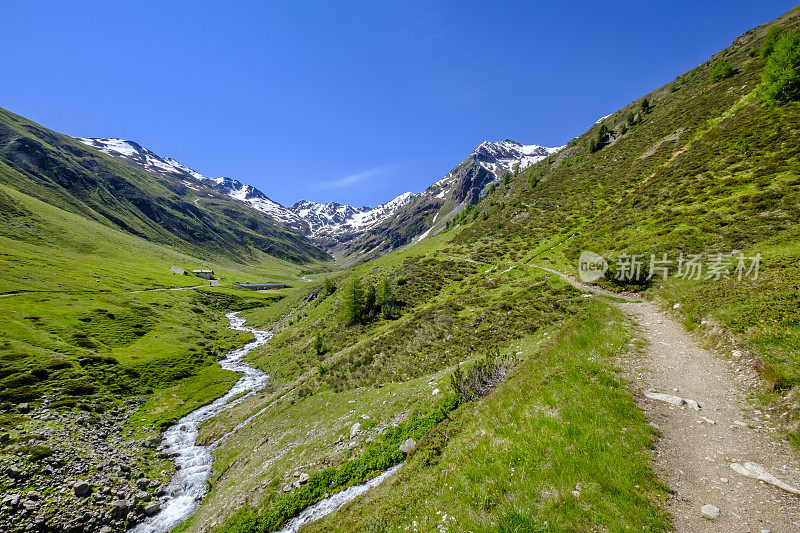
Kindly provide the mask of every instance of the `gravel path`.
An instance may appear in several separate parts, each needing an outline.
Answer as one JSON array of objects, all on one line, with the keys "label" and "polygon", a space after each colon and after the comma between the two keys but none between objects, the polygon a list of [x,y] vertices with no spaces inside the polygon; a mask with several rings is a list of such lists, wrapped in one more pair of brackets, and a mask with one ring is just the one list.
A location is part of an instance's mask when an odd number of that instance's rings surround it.
[{"label": "gravel path", "polygon": [[[747,400],[747,395],[760,386],[759,378],[748,365],[738,364],[735,358],[724,358],[700,347],[675,319],[659,310],[654,304],[625,294],[625,302],[617,304],[639,327],[639,334],[647,343],[644,353],[627,364],[628,378],[636,392],[640,407],[661,432],[653,454],[654,470],[672,491],[665,506],[672,516],[678,532],[800,532],[800,497],[772,485],[737,472],[732,467],[755,462],[781,481],[793,487],[800,487],[800,469],[794,452],[769,419]],[[609,294],[604,290],[588,286],[547,268],[581,290]],[[710,515],[719,514],[712,520],[703,514],[704,507]],[[700,405],[694,409],[693,401]]]}]

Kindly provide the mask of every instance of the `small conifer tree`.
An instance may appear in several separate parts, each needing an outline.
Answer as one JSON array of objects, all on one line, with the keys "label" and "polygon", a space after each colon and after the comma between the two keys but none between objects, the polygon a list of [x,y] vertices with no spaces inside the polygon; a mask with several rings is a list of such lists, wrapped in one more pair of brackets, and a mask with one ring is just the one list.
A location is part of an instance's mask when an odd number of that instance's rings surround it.
[{"label": "small conifer tree", "polygon": [[326,351],[323,341],[322,334],[319,330],[318,332],[317,330],[315,338],[313,342],[313,349],[317,355],[323,355]]},{"label": "small conifer tree", "polygon": [[767,63],[763,72],[761,90],[767,103],[777,104],[800,100],[800,36],[793,32],[786,32],[781,35],[767,59]]},{"label": "small conifer tree", "polygon": [[354,277],[348,284],[343,293],[341,311],[343,321],[347,325],[352,325],[361,322],[363,316],[364,302],[364,292],[362,284],[358,278]]}]

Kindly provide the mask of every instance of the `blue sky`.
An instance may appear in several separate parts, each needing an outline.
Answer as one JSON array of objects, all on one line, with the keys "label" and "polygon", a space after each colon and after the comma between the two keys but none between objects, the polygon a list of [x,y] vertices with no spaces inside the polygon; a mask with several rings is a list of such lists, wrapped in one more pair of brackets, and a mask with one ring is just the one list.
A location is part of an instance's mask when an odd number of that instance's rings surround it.
[{"label": "blue sky", "polygon": [[747,2],[735,0],[678,1],[508,2],[441,1],[311,2],[194,1],[81,2],[45,1],[7,3],[3,8],[3,81],[0,85],[0,106],[69,135],[130,138],[164,156],[171,156],[209,176],[230,176],[256,186],[286,206],[301,198],[373,206],[408,190],[416,192],[437,180],[484,140],[514,139],[526,144],[563,145],[598,119],[702,62],[747,29],[772,20],[794,6],[794,1]]}]

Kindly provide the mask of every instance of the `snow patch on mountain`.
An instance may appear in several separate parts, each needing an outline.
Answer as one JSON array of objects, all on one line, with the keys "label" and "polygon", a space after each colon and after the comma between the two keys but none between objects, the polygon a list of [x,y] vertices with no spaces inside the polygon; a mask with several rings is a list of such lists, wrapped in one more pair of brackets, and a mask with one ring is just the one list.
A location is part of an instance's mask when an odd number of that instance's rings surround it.
[{"label": "snow patch on mountain", "polygon": [[[472,152],[463,163],[473,161],[493,174],[499,180],[506,172],[513,173],[515,169],[522,170],[535,163],[563,149],[565,147],[546,147],[538,145],[523,145],[515,141],[507,139],[499,142],[485,141]],[[453,169],[444,177],[432,185],[426,190],[426,194],[437,199],[445,199],[451,191],[454,180],[460,175],[461,165]]]},{"label": "snow patch on mountain", "polygon": [[517,168],[521,170],[559,151],[565,147],[546,147],[538,145],[523,145],[515,141],[509,139],[499,142],[485,141],[471,154],[479,164],[500,178],[506,172],[512,173]]},{"label": "snow patch on mountain", "polygon": [[415,195],[410,192],[406,192],[391,200],[374,208],[364,206],[356,207],[340,204],[334,202],[320,203],[302,200],[288,208],[310,224],[312,236],[328,236],[335,237],[347,232],[363,232],[385,220],[398,209],[409,202]]},{"label": "snow patch on mountain", "polygon": [[123,157],[131,160],[148,170],[178,174],[186,174],[197,179],[209,179],[201,174],[171,158],[161,158],[151,151],[134,142],[116,138],[76,138],[81,142],[109,155]]},{"label": "snow patch on mountain", "polygon": [[197,187],[191,185],[190,178],[212,187],[222,193],[248,204],[253,208],[280,222],[295,227],[303,223],[302,219],[278,203],[272,200],[259,190],[234,179],[226,177],[212,178],[204,175],[169,157],[163,158],[135,142],[116,138],[76,138],[81,142],[109,155],[123,158],[133,162],[147,170],[171,174],[182,179],[187,188],[197,191]]},{"label": "snow patch on mountain", "polygon": [[[332,202],[320,203],[302,200],[288,208],[272,200],[259,190],[238,180],[226,177],[214,178],[208,177],[169,157],[163,158],[134,142],[115,138],[77,138],[83,143],[105,153],[134,163],[146,170],[169,174],[179,178],[187,188],[201,194],[200,185],[205,185],[246,204],[275,220],[299,231],[326,247],[347,242],[357,236],[364,235],[401,210],[405,218],[416,209],[430,208],[431,202],[440,206],[448,200],[458,205],[475,200],[490,183],[501,179],[505,172],[513,173],[517,169],[521,170],[559,151],[565,147],[546,147],[538,145],[523,145],[515,141],[483,142],[463,161],[444,177],[420,193],[406,192],[385,203],[373,208],[365,206],[357,207]],[[437,211],[429,227],[416,238],[416,242],[430,236],[439,215]]]},{"label": "snow patch on mountain", "polygon": [[605,120],[606,119],[610,117],[613,113],[600,117],[595,123],[595,124],[599,124]]}]

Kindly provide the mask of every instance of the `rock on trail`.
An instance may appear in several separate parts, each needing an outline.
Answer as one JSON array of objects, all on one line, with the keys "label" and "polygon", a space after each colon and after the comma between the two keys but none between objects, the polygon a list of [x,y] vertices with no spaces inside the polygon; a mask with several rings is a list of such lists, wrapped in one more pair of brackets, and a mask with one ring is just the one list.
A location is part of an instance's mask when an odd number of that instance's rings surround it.
[{"label": "rock on trail", "polygon": [[[629,361],[629,378],[640,391],[639,405],[662,432],[655,449],[654,468],[672,492],[667,502],[667,508],[673,516],[677,531],[693,532],[772,531],[800,531],[800,497],[754,476],[738,475],[734,464],[756,464],[761,467],[760,474],[782,479],[790,486],[800,482],[800,470],[793,452],[783,439],[776,439],[778,432],[747,405],[747,395],[758,382],[755,375],[698,346],[680,324],[648,302],[626,302],[618,305],[641,327],[640,334],[648,343],[643,356]],[[653,394],[653,390],[672,391],[668,394]]]}]

